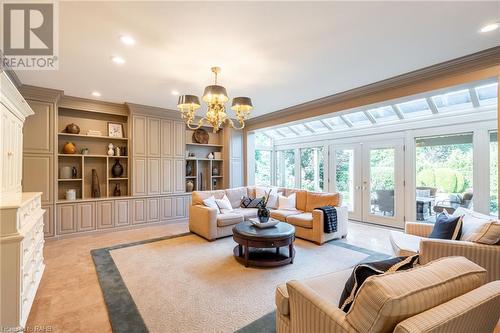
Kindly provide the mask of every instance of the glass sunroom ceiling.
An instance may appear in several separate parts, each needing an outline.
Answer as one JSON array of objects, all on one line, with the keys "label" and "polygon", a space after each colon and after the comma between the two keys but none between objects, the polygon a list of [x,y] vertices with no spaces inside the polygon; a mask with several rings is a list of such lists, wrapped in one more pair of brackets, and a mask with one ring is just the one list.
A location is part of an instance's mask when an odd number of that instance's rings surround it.
[{"label": "glass sunroom ceiling", "polygon": [[433,96],[432,99],[438,109],[439,112],[445,112],[454,110],[460,108],[473,107],[472,103],[470,93],[468,89],[463,90],[455,91],[447,93],[441,95]]},{"label": "glass sunroom ceiling", "polygon": [[418,99],[402,103],[396,105],[403,114],[405,118],[412,118],[424,116],[433,114],[425,98],[420,98],[422,99]]},{"label": "glass sunroom ceiling", "polygon": [[313,133],[302,124],[297,124],[295,125],[290,126],[294,131],[300,135],[310,134]]},{"label": "glass sunroom ceiling", "polygon": [[346,128],[349,126],[338,116],[333,117],[324,119],[325,122],[332,127],[332,130],[337,130]]},{"label": "glass sunroom ceiling", "polygon": [[497,103],[498,97],[498,83],[493,83],[491,84],[483,85],[475,88],[476,94],[477,94],[480,105],[492,105]]},{"label": "glass sunroom ceiling", "polygon": [[270,130],[266,130],[264,133],[273,139],[283,139],[285,136],[281,134],[274,129],[268,129]]},{"label": "glass sunroom ceiling", "polygon": [[305,126],[311,129],[315,132],[320,133],[328,132],[330,130],[321,122],[322,121],[316,120],[314,121],[313,121],[305,123]]},{"label": "glass sunroom ceiling", "polygon": [[281,127],[275,130],[282,135],[286,137],[294,137],[298,135],[294,132],[288,127]]},{"label": "glass sunroom ceiling", "polygon": [[399,118],[398,116],[392,107],[393,106],[385,106],[377,108],[368,110],[368,111],[376,121],[377,123],[380,121],[387,121],[398,120]]},{"label": "glass sunroom ceiling", "polygon": [[343,115],[353,126],[361,126],[371,124],[371,122],[365,114],[361,111],[357,112]]}]

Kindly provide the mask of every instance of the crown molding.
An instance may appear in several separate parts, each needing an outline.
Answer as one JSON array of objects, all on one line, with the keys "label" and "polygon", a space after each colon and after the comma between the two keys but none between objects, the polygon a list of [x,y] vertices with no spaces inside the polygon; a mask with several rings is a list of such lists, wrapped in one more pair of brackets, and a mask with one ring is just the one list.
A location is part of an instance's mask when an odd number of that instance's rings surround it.
[{"label": "crown molding", "polygon": [[151,106],[132,103],[127,102],[126,105],[130,111],[131,114],[135,114],[146,115],[156,116],[170,119],[175,120],[181,120],[180,112],[176,110],[169,109]]},{"label": "crown molding", "polygon": [[21,85],[19,88],[20,93],[27,99],[48,102],[53,103],[57,103],[64,93],[62,90],[59,90],[28,85]]},{"label": "crown molding", "polygon": [[11,67],[4,67],[4,63],[3,59],[4,57],[3,52],[0,48],[0,72],[5,72],[5,73],[9,78],[12,83],[17,88],[19,88],[22,84],[20,80],[17,75]]},{"label": "crown molding", "polygon": [[500,45],[492,48],[423,68],[373,83],[328,96],[293,106],[250,119],[246,122],[249,130],[259,128],[259,124],[274,122],[286,116],[288,122],[308,118],[312,115],[303,112],[320,108],[325,108],[323,114],[329,113],[327,107],[332,105],[351,100],[360,98],[394,89],[417,84],[430,80],[466,73],[498,65],[500,64]]},{"label": "crown molding", "polygon": [[123,116],[128,116],[129,112],[127,106],[123,104],[101,101],[83,98],[70,96],[62,96],[57,107],[61,108],[74,109],[100,113],[113,114]]}]

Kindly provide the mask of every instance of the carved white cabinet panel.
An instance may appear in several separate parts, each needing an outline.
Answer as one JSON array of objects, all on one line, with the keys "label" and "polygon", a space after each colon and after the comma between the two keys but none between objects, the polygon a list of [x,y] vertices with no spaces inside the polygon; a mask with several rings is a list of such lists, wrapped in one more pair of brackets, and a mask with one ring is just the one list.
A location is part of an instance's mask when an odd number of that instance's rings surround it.
[{"label": "carved white cabinet panel", "polygon": [[112,228],[114,225],[114,201],[109,200],[111,201],[98,201],[97,204],[97,228],[99,229],[103,229]]},{"label": "carved white cabinet panel", "polygon": [[129,200],[116,200],[115,203],[115,212],[114,216],[115,226],[125,226],[130,224],[130,219],[131,215],[130,211],[131,209],[131,205]]},{"label": "carved white cabinet panel", "polygon": [[135,224],[139,224],[147,222],[147,211],[146,213],[147,205],[147,199],[143,198],[145,199],[136,199],[132,200],[133,204],[132,223]]},{"label": "carved white cabinet panel", "polygon": [[147,118],[143,116],[133,116],[133,139],[132,137],[133,145],[133,154],[136,156],[146,156],[147,152],[146,146],[147,144]]},{"label": "carved white cabinet panel", "polygon": [[42,204],[45,204],[53,202],[53,183],[51,175],[53,171],[53,157],[50,155],[29,154],[25,153],[23,159],[23,189],[27,192],[42,192]]},{"label": "carved white cabinet panel", "polygon": [[173,135],[173,121],[169,120],[162,119],[161,122],[161,153],[162,157],[172,157],[173,155],[173,148],[174,144]]},{"label": "carved white cabinet panel", "polygon": [[160,194],[161,188],[161,173],[160,159],[158,158],[149,158],[148,161],[148,193],[149,195],[153,195]]},{"label": "carved white cabinet panel", "polygon": [[165,194],[173,192],[173,171],[172,160],[167,158],[162,158],[161,161],[161,194]]},{"label": "carved white cabinet panel", "polygon": [[133,195],[147,195],[147,160],[144,158],[134,158],[134,164],[133,162],[134,167],[133,174],[134,174],[133,181]]},{"label": "carved white cabinet panel", "polygon": [[149,198],[148,201],[148,222],[155,222],[159,221],[160,217],[160,198]]},{"label": "carved white cabinet panel", "polygon": [[54,207],[53,205],[50,205],[46,206],[42,206],[42,209],[45,210],[43,218],[44,224],[44,229],[43,227],[45,237],[49,237],[54,236],[54,215],[53,217],[54,211]]},{"label": "carved white cabinet panel", "polygon": [[28,103],[34,112],[34,115],[27,118],[24,128],[24,153],[49,153],[53,152],[53,143],[54,139],[53,135],[54,113],[54,104],[52,103],[33,100],[28,100]]},{"label": "carved white cabinet panel", "polygon": [[163,220],[168,220],[174,218],[173,203],[172,197],[163,197],[161,198],[160,211],[160,219]]},{"label": "carved white cabinet panel", "polygon": [[57,205],[57,230],[58,234],[65,234],[72,233],[77,231],[76,214],[76,204],[64,204],[62,205]]},{"label": "carved white cabinet panel", "polygon": [[148,118],[148,133],[147,131],[148,138],[147,153],[148,157],[160,157],[160,137],[161,119],[155,118]]},{"label": "carved white cabinet panel", "polygon": [[95,202],[85,202],[77,204],[76,213],[77,227],[78,231],[88,231],[96,229],[96,221]]},{"label": "carved white cabinet panel", "polygon": [[174,197],[175,206],[174,217],[177,218],[181,218],[186,217],[187,203],[184,197],[180,196],[176,196],[178,197]]},{"label": "carved white cabinet panel", "polygon": [[175,193],[180,193],[185,192],[185,160],[183,159],[176,159],[173,161],[174,165],[173,179],[174,185],[174,189],[173,189]]},{"label": "carved white cabinet panel", "polygon": [[185,127],[186,125],[182,122],[175,121],[173,127],[174,125],[174,156],[178,158],[184,158],[185,156],[185,144],[186,132]]}]

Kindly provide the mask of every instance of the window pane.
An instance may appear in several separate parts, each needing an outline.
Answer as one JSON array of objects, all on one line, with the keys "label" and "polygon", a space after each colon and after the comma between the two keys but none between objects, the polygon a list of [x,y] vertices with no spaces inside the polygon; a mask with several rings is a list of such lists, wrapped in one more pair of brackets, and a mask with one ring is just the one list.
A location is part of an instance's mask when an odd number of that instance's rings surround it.
[{"label": "window pane", "polygon": [[275,130],[273,129],[268,129],[270,130],[266,130],[265,133],[266,134],[272,138],[275,139],[280,139],[284,138],[284,136],[280,134]]},{"label": "window pane", "polygon": [[371,149],[370,152],[370,202],[371,214],[385,216],[394,216],[394,210],[395,202],[394,198],[395,182],[395,148],[381,148],[379,149]]},{"label": "window pane", "polygon": [[363,112],[354,112],[356,113],[346,114],[343,116],[348,120],[355,126],[357,126],[371,124],[370,120],[369,120]]},{"label": "window pane", "polygon": [[415,100],[398,104],[397,105],[400,111],[404,114],[405,118],[411,118],[429,115],[433,114],[432,113],[430,109],[426,100],[424,99],[417,99],[419,100]]},{"label": "window pane", "polygon": [[271,151],[263,150],[255,150],[255,185],[265,185],[267,186],[271,185]]},{"label": "window pane", "polygon": [[455,110],[460,109],[467,107],[472,107],[471,97],[468,89],[456,91],[432,97],[433,100],[437,107],[439,112],[443,112]]},{"label": "window pane", "polygon": [[295,188],[295,150],[284,150],[282,151],[277,151],[277,185],[280,186],[290,188]]},{"label": "window pane", "polygon": [[340,117],[336,116],[337,117],[333,117],[324,119],[324,121],[328,123],[329,125],[333,127],[333,130],[341,129],[343,128],[347,128],[347,125]]},{"label": "window pane", "polygon": [[495,104],[497,103],[498,93],[498,83],[492,83],[494,84],[490,84],[477,87],[475,89],[479,99],[480,105],[490,105]]},{"label": "window pane", "polygon": [[329,131],[327,127],[321,123],[322,122],[317,120],[315,121],[314,121],[306,123],[306,125],[313,129],[314,131],[320,133]]},{"label": "window pane", "polygon": [[288,127],[281,127],[283,128],[278,128],[277,131],[281,134],[287,137],[293,137],[298,136]]},{"label": "window pane", "polygon": [[345,149],[343,150],[336,150],[335,156],[336,160],[336,167],[335,165],[336,174],[335,178],[336,184],[336,191],[342,195],[342,202],[348,206],[349,211],[353,212],[354,188],[354,149]]},{"label": "window pane", "polygon": [[324,170],[323,147],[316,147],[314,148],[305,148],[300,150],[301,166],[301,188],[313,191],[324,191]]},{"label": "window pane", "polygon": [[468,133],[450,135],[416,138],[416,199],[417,221],[434,221],[436,213],[445,209],[451,214],[457,207],[472,208],[473,190],[473,135]]},{"label": "window pane", "polygon": [[490,196],[490,215],[498,217],[498,132],[491,132],[490,135]]},{"label": "window pane", "polygon": [[394,120],[398,120],[399,118],[396,114],[391,106],[383,106],[385,107],[381,107],[374,109],[368,110],[369,113],[379,122]]},{"label": "window pane", "polygon": [[267,136],[261,132],[256,132],[255,135],[255,145],[261,147],[270,147],[272,146],[272,142],[271,138]]},{"label": "window pane", "polygon": [[290,126],[292,128],[298,133],[301,135],[311,134],[311,132],[302,124],[298,124]]}]

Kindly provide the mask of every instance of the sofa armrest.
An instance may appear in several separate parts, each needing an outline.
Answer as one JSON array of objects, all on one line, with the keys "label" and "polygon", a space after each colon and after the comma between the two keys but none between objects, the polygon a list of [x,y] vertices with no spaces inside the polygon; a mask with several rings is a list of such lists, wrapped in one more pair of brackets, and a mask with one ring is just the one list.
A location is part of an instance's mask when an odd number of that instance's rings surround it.
[{"label": "sofa armrest", "polygon": [[348,211],[348,207],[344,206],[336,206],[337,210],[337,231],[333,234],[324,234],[324,215],[323,211],[316,209],[312,211],[314,236],[318,243],[322,244],[329,239],[324,235],[333,235],[337,238],[344,237],[347,235]]},{"label": "sofa armrest", "polygon": [[431,233],[434,227],[434,224],[428,223],[410,222],[406,222],[405,227],[405,233],[421,237],[428,237]]},{"label": "sofa armrest", "polygon": [[321,332],[328,333],[348,333],[355,332],[351,325],[347,322],[345,313],[339,309],[337,305],[330,302],[322,297],[307,285],[297,280],[294,280],[286,283],[289,296],[290,316],[290,332],[316,332],[321,327]]},{"label": "sofa armrest", "polygon": [[479,265],[487,270],[487,282],[500,279],[500,265],[497,264],[500,262],[500,245],[489,245],[457,240],[428,239],[424,239],[420,241],[419,254],[419,260],[421,264],[425,264],[433,260],[444,257],[453,256],[463,256]]},{"label": "sofa armrest", "polygon": [[208,207],[201,205],[191,205],[189,213],[189,227],[190,231],[199,235],[209,240],[214,240],[217,236],[217,209]]}]

